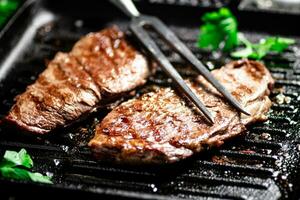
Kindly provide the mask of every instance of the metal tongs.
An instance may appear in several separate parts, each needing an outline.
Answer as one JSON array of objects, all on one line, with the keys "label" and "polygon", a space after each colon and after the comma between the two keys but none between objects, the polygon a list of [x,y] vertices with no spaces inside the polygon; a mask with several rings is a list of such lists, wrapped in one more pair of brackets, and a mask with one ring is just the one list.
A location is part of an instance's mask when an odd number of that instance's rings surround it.
[{"label": "metal tongs", "polygon": [[149,26],[153,28],[161,37],[167,41],[170,46],[178,53],[193,65],[200,73],[204,77],[239,111],[247,115],[251,115],[246,111],[245,111],[235,98],[217,81],[209,71],[177,37],[162,21],[155,17],[140,14],[131,0],[109,0],[118,7],[127,15],[132,19],[129,26],[132,32],[140,41],[150,53],[153,57],[160,65],[170,78],[182,89],[185,94],[202,112],[211,123],[214,123],[214,120],[210,112],[185,82],[181,76],[172,65],[151,38],[147,32],[144,28],[145,26]]}]

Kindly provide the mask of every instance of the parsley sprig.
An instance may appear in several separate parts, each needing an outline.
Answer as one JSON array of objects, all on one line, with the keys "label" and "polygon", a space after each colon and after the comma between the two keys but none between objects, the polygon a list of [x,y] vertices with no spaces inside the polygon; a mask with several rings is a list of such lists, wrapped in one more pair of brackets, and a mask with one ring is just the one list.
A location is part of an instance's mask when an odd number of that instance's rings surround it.
[{"label": "parsley sprig", "polygon": [[197,42],[199,48],[208,48],[214,50],[231,51],[235,48],[241,45],[239,49],[235,51],[230,54],[233,58],[240,58],[261,59],[269,53],[274,52],[280,53],[287,49],[291,45],[295,43],[294,39],[290,39],[281,37],[270,37],[263,39],[258,43],[252,43],[244,37],[244,35],[238,32],[238,24],[236,18],[228,8],[222,8],[217,11],[205,13],[202,18],[203,24],[200,28],[200,33],[198,37],[198,44]]},{"label": "parsley sprig", "polygon": [[0,171],[3,177],[15,179],[20,180],[30,180],[35,182],[39,182],[51,184],[52,183],[51,178],[52,177],[42,175],[42,174],[35,172],[36,173],[29,171],[33,166],[33,162],[30,156],[26,151],[25,149],[21,149],[19,152],[13,151],[6,151],[0,164]]},{"label": "parsley sprig", "polygon": [[239,38],[240,40],[245,46],[244,48],[231,53],[230,55],[235,58],[246,58],[257,59],[257,60],[261,59],[269,53],[271,52],[275,52],[279,53],[282,52],[287,49],[289,45],[295,44],[295,41],[292,39],[280,37],[269,37],[265,39],[261,39],[259,43],[252,43],[245,38],[242,34],[239,34]]},{"label": "parsley sprig", "polygon": [[210,48],[216,50],[220,48],[227,51],[238,45],[237,25],[237,21],[229,9],[225,8],[222,8],[218,11],[214,12],[210,12],[203,15],[202,20],[205,24],[200,27],[200,33],[198,40],[198,46],[201,48]]}]

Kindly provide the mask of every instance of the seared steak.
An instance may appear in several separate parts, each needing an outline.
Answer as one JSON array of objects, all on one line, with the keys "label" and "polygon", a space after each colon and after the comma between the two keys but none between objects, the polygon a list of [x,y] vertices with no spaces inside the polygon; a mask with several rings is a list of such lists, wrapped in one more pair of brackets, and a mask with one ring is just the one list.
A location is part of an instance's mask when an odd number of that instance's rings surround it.
[{"label": "seared steak", "polygon": [[10,111],[5,120],[17,125],[21,128],[34,133],[43,134],[51,131],[59,127],[67,125],[77,120],[83,115],[93,111],[95,108],[103,106],[110,101],[118,96],[135,88],[140,85],[144,84],[149,73],[148,65],[146,59],[131,45],[126,41],[123,33],[115,27],[113,27],[95,33],[91,33],[84,37],[76,43],[71,52],[67,53],[58,52],[55,57],[48,65],[44,72],[42,72],[34,84],[30,85],[23,94],[17,96],[15,104]]},{"label": "seared steak", "polygon": [[266,120],[266,114],[271,106],[271,102],[268,96],[270,92],[270,88],[273,84],[273,80],[269,72],[263,64],[253,61],[242,60],[230,63],[223,67],[212,72],[215,77],[224,85],[251,114],[251,116],[247,116],[239,113],[230,106],[216,90],[201,76],[194,80],[186,80],[212,114],[216,123],[212,125],[208,123],[200,112],[184,100],[173,90],[169,88],[160,88],[153,92],[147,93],[136,99],[133,99],[123,103],[110,112],[96,128],[96,132],[94,137],[88,144],[98,159],[108,159],[121,162],[152,163],[165,163],[174,162],[188,157],[208,147],[221,145],[227,139],[239,135],[245,130],[245,126],[253,122]]}]

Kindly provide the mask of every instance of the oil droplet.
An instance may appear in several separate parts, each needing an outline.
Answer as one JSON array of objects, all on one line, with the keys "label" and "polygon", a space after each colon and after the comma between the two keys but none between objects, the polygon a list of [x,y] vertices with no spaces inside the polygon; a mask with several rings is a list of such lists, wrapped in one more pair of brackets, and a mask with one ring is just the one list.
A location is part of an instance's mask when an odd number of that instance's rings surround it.
[{"label": "oil droplet", "polygon": [[214,64],[212,62],[208,61],[206,64],[209,69],[212,70],[215,68]]},{"label": "oil droplet", "polygon": [[51,172],[46,172],[46,175],[50,177],[53,177],[53,173]]},{"label": "oil droplet", "polygon": [[76,20],[74,24],[77,28],[79,28],[83,26],[83,21],[81,20]]},{"label": "oil droplet", "polygon": [[150,187],[152,188],[153,192],[157,192],[158,189],[157,188],[155,185],[156,184],[151,184]]},{"label": "oil droplet", "polygon": [[46,143],[44,144],[50,144],[52,143],[48,140],[43,141]]},{"label": "oil droplet", "polygon": [[287,175],[282,175],[281,178],[283,180],[287,180]]},{"label": "oil droplet", "polygon": [[60,164],[60,160],[56,159],[53,160],[56,167],[57,166]]},{"label": "oil droplet", "polygon": [[260,135],[260,139],[269,140],[271,140],[272,139],[270,134],[268,133],[263,133]]},{"label": "oil droplet", "polygon": [[267,149],[266,152],[266,154],[271,154],[272,152],[272,150],[271,149]]},{"label": "oil droplet", "polygon": [[222,55],[222,53],[220,52],[213,52],[212,55],[213,58],[216,59],[220,59]]},{"label": "oil droplet", "polygon": [[284,100],[285,96],[281,93],[279,94],[275,97],[276,102],[279,104],[283,104],[284,102]]},{"label": "oil droplet", "polygon": [[71,140],[75,137],[74,136],[72,133],[69,133],[68,136]]},{"label": "oil droplet", "polygon": [[275,161],[275,165],[279,167],[282,165],[282,161],[280,159]]},{"label": "oil droplet", "polygon": [[288,154],[290,153],[284,153],[283,155],[286,159],[292,157]]},{"label": "oil droplet", "polygon": [[282,171],[285,172],[288,170],[285,168],[283,168]]},{"label": "oil droplet", "polygon": [[62,145],[61,147],[64,152],[68,152],[69,150],[69,146]]},{"label": "oil droplet", "polygon": [[279,171],[274,171],[272,175],[273,177],[277,177],[279,175]]}]

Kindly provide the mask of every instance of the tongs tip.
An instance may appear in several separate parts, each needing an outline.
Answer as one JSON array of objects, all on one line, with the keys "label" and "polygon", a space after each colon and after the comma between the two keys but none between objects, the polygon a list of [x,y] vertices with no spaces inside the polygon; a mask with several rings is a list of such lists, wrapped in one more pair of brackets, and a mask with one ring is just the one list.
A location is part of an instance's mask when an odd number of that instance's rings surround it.
[{"label": "tongs tip", "polygon": [[206,115],[206,117],[211,124],[213,125],[215,123],[214,118],[210,115]]},{"label": "tongs tip", "polygon": [[230,97],[228,98],[229,100],[232,104],[237,110],[238,111],[239,111],[244,114],[248,116],[251,116],[251,112],[250,114],[249,112],[245,110],[246,109],[242,107],[240,103],[239,103],[234,99]]},{"label": "tongs tip", "polygon": [[250,113],[244,109],[239,110],[246,115],[251,116],[251,113]]}]

